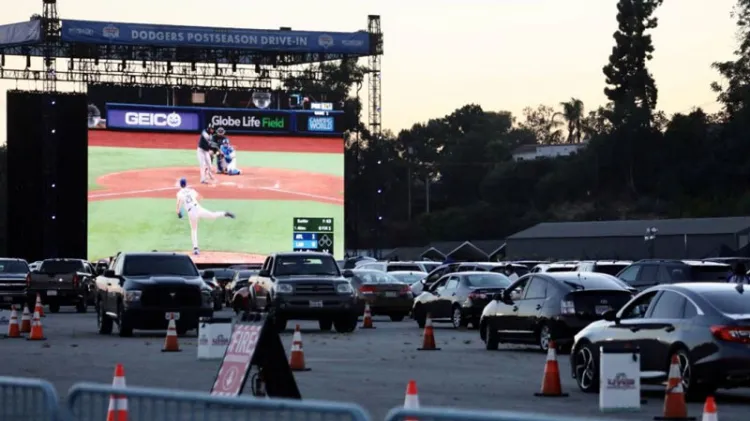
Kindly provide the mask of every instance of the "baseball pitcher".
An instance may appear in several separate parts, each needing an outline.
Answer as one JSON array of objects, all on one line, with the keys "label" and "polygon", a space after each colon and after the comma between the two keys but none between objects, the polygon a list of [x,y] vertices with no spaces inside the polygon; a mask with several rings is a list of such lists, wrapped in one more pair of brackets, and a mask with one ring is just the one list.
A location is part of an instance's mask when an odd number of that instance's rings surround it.
[{"label": "baseball pitcher", "polygon": [[220,147],[220,156],[219,160],[223,162],[221,166],[223,170],[223,173],[231,176],[236,175],[240,175],[242,171],[237,168],[236,157],[236,153],[234,147],[230,143],[229,139],[225,137]]},{"label": "baseball pitcher", "polygon": [[234,219],[235,215],[233,213],[225,211],[210,211],[202,207],[199,203],[200,195],[192,188],[187,186],[187,182],[184,177],[179,180],[180,189],[177,194],[177,212],[178,218],[183,219],[183,208],[187,213],[191,230],[191,238],[193,246],[193,255],[199,255],[198,230],[198,224],[200,219],[215,219],[223,217]]}]

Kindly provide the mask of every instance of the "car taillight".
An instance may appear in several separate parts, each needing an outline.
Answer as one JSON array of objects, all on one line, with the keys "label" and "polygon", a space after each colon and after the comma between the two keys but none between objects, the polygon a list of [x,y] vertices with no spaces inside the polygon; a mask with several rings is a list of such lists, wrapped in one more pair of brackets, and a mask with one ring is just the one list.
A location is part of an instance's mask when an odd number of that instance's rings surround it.
[{"label": "car taillight", "polygon": [[412,291],[409,285],[406,285],[402,287],[400,291],[400,294],[406,294]]},{"label": "car taillight", "polygon": [[376,288],[373,286],[368,285],[364,285],[360,287],[359,291],[362,293],[370,294],[376,292]]},{"label": "car taillight", "polygon": [[575,305],[573,301],[565,300],[564,299],[561,303],[561,314],[575,314]]},{"label": "car taillight", "polygon": [[479,293],[473,292],[469,294],[468,298],[474,300],[486,299],[487,297],[487,295],[483,293]]},{"label": "car taillight", "polygon": [[32,275],[28,274],[26,276],[26,285],[28,289],[31,285],[31,276]]},{"label": "car taillight", "polygon": [[79,279],[77,275],[73,275],[72,281],[74,288],[77,288],[79,283]]},{"label": "car taillight", "polygon": [[723,341],[747,344],[750,344],[750,327],[715,326],[711,326],[710,330],[715,338]]}]

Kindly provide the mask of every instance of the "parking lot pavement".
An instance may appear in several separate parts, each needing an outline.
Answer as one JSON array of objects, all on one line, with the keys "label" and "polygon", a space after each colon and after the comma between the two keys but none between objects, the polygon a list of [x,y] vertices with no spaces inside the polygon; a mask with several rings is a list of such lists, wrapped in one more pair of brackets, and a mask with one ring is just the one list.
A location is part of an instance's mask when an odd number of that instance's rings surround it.
[{"label": "parking lot pavement", "polygon": [[[569,375],[568,355],[559,356],[564,391],[571,395],[566,398],[539,398],[532,395],[540,389],[546,355],[529,348],[507,346],[493,352],[485,351],[476,331],[458,331],[436,324],[435,335],[441,351],[421,352],[416,350],[421,344],[421,331],[413,321],[393,322],[375,317],[375,330],[358,330],[352,334],[320,333],[315,322],[301,322],[306,363],[312,370],[295,374],[304,398],[355,402],[370,411],[375,420],[382,418],[390,408],[402,405],[408,379],[416,380],[422,406],[445,406],[473,409],[497,409],[541,412],[555,415],[598,416],[602,418],[642,420],[661,414],[663,388],[654,388],[644,395],[648,402],[640,413],[605,415],[598,413],[598,396],[582,394]],[[13,339],[2,339],[2,361],[0,375],[44,378],[52,382],[63,397],[70,386],[79,381],[111,383],[114,366],[118,362],[124,364],[128,385],[209,391],[219,363],[215,361],[196,361],[197,341],[194,334],[180,339],[181,353],[161,353],[165,332],[146,333],[136,332],[135,338],[97,335],[94,314],[47,314],[43,321],[47,341],[35,342]],[[750,392],[743,390],[717,395],[721,421],[746,421],[750,398]],[[695,403],[689,406],[690,415],[700,417],[703,405]],[[281,335],[286,348],[290,350],[292,330]]]}]

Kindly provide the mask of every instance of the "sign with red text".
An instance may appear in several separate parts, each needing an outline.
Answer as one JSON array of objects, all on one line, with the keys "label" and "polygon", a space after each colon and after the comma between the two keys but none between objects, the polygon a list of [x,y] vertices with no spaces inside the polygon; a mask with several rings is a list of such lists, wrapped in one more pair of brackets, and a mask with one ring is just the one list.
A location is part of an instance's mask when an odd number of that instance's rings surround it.
[{"label": "sign with red text", "polygon": [[236,325],[233,332],[211,392],[211,395],[224,396],[237,396],[242,392],[263,327],[263,325]]}]

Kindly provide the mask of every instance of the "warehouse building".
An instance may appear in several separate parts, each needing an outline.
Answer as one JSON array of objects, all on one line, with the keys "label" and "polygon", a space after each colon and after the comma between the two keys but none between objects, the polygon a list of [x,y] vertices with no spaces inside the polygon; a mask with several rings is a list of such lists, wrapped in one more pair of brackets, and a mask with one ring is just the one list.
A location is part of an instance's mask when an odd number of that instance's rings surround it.
[{"label": "warehouse building", "polygon": [[505,253],[508,259],[627,259],[660,258],[697,259],[718,256],[719,250],[739,250],[747,247],[750,230],[750,217],[729,217],[721,218],[672,219],[542,223],[507,237]]}]

